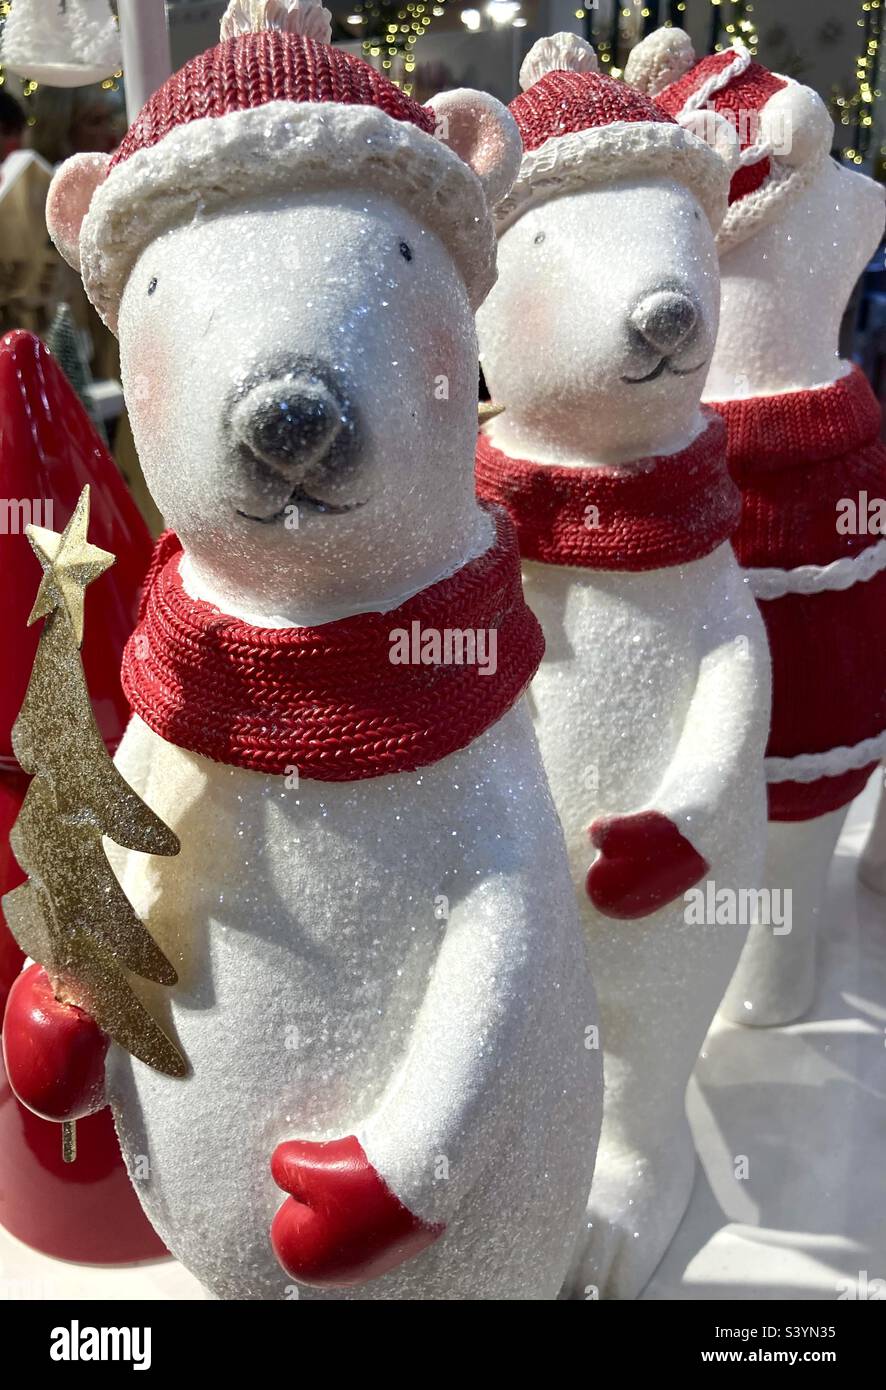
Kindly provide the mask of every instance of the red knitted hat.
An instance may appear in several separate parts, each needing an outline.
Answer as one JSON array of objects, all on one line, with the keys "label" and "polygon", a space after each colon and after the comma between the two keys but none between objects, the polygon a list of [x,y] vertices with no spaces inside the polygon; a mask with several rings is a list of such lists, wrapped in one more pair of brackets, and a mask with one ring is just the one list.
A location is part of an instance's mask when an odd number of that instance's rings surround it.
[{"label": "red knitted hat", "polygon": [[509,104],[522,138],[525,152],[519,176],[510,193],[495,209],[500,231],[531,205],[563,191],[645,174],[671,176],[688,185],[700,199],[716,231],[725,212],[729,170],[724,158],[646,96],[598,71],[597,58],[591,45],[572,33],[561,33],[538,41],[529,52],[519,73],[522,92]]},{"label": "red knitted hat", "polygon": [[728,120],[737,133],[740,153],[730,190],[729,209],[717,239],[721,252],[744,240],[777,213],[785,198],[796,196],[815,176],[831,149],[834,125],[821,99],[816,92],[753,61],[747,49],[738,40],[732,49],[697,60],[689,35],[680,28],[663,28],[651,34],[633,49],[625,69],[625,80],[679,120],[702,118],[710,112]]},{"label": "red knitted hat", "polygon": [[81,272],[89,297],[112,328],[130,270],[146,245],[170,226],[218,209],[239,198],[303,188],[335,188],[362,183],[398,199],[445,240],[460,267],[476,307],[494,283],[494,237],[488,205],[507,190],[519,164],[520,147],[516,129],[504,106],[483,92],[445,92],[432,107],[418,104],[363,60],[330,46],[331,18],[319,0],[231,0],[222,23],[221,44],[188,62],[150,98],[114,156],[76,155],[58,171],[48,194],[47,221],[59,251]]}]

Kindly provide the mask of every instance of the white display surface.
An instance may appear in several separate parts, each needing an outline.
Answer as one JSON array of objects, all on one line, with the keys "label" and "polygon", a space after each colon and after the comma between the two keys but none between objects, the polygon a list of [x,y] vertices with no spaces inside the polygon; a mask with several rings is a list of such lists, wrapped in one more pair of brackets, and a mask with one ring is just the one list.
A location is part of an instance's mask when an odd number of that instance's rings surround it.
[{"label": "white display surface", "polygon": [[[723,1300],[829,1299],[886,1297],[886,1207],[883,1172],[886,1130],[886,903],[857,883],[856,864],[875,806],[876,777],[852,810],[831,868],[817,1002],[806,1020],[781,1029],[755,1030],[716,1023],[690,1091],[689,1111],[701,1158],[691,1204],[671,1247],[642,1297],[650,1299]],[[195,1279],[173,1260],[123,1268],[80,1267],[37,1255],[0,1230],[0,1299],[198,1299],[205,1296]],[[738,1181],[734,1173],[742,1155],[747,1156],[747,1179]]]},{"label": "white display surface", "polygon": [[[817,999],[805,1019],[785,1028],[754,1030],[718,1022],[710,1034],[690,1092],[689,1113],[701,1157],[691,1204],[671,1247],[643,1294],[643,1298],[704,1300],[886,1298],[886,1207],[883,1158],[886,1140],[886,903],[857,882],[856,868],[876,803],[876,776],[853,806],[831,866],[821,935]],[[735,1180],[735,1158],[748,1156],[748,1180]]]}]

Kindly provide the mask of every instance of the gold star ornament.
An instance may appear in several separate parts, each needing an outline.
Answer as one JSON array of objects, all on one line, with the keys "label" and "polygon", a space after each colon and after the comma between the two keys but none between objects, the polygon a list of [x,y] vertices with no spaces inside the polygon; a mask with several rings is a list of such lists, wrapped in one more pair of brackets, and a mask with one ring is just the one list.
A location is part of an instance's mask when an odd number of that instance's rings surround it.
[{"label": "gold star ornament", "polygon": [[74,511],[62,534],[30,524],[26,529],[26,535],[44,570],[44,575],[27,626],[59,609],[64,611],[71,625],[78,649],[83,640],[85,591],[89,584],[102,575],[114,562],[114,556],[87,541],[90,499],[89,486],[85,485]]}]

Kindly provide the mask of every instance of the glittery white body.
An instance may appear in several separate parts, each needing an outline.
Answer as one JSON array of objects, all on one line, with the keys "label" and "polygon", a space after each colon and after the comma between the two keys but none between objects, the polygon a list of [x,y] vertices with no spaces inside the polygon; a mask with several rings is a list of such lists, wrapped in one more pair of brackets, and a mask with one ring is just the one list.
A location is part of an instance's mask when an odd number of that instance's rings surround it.
[{"label": "glittery white body", "polygon": [[[555,1297],[580,1223],[602,1108],[598,1052],[587,1048],[596,1016],[560,833],[523,704],[468,749],[421,772],[339,786],[308,782],[288,791],[283,780],[214,764],[165,744],[135,719],[121,747],[117,765],[182,839],[177,860],[129,858],[123,885],[182,977],[168,1004],[170,1022],[194,1069],[184,1082],[162,1077],[115,1048],[108,1078],[123,1150],[145,1211],[170,1248],[218,1297],[241,1299],[542,1299]],[[332,1138],[355,1133],[378,1172],[417,1215],[448,1224],[445,1235],[425,1253],[380,1279],[332,1295],[294,1285],[275,1260],[267,1232],[283,1197],[271,1179],[268,1163],[276,1145],[289,1137]]]},{"label": "glittery white body", "polygon": [[[565,1292],[570,1297],[635,1298],[652,1273],[684,1212],[694,1175],[694,1152],[684,1112],[684,1092],[699,1049],[739,955],[746,927],[687,923],[683,898],[640,920],[617,921],[597,912],[584,891],[594,852],[586,831],[597,815],[654,809],[668,815],[709,863],[717,888],[753,888],[761,871],[765,820],[762,756],[768,722],[768,661],[762,622],[726,544],[704,559],[678,567],[628,575],[526,563],[526,594],[546,633],[547,652],[530,694],[542,752],[561,819],[594,965],[602,1020],[606,1093],[603,1130],[587,1216]],[[718,283],[713,239],[690,194],[669,183],[645,180],[571,195],[533,209],[504,233],[499,247],[500,281],[479,316],[481,356],[493,397],[507,409],[490,427],[496,444],[511,455],[568,466],[620,463],[684,448],[703,426],[697,407],[703,374],[670,375],[642,385],[622,381],[655,365],[632,344],[625,323],[632,306],[659,283],[678,285],[697,305],[698,330],[681,355],[684,368],[707,362],[716,331]],[[606,269],[584,284],[578,313],[574,287],[589,258]],[[539,305],[531,320],[520,322],[532,299]]]},{"label": "glittery white body", "polygon": [[[831,385],[850,369],[839,353],[840,324],[851,292],[877,245],[883,230],[883,187],[824,158],[814,180],[755,235],[725,254],[721,260],[722,302],[720,334],[705,391],[708,400],[775,394]],[[792,930],[780,935],[763,925],[754,926],[722,1008],[728,1018],[745,1024],[768,1025],[788,1023],[808,1010],[814,996],[816,937],[828,868],[848,807],[810,821],[770,823],[765,880],[767,888],[792,892]],[[867,854],[867,881],[886,887],[886,814],[882,814]]]},{"label": "glittery white body", "polygon": [[[583,1209],[602,1110],[600,1055],[593,1047],[596,1007],[562,839],[528,714],[522,702],[468,748],[416,774],[330,786],[302,778],[301,786],[183,753],[134,720],[117,756],[126,777],[182,839],[175,861],[122,855],[119,870],[131,899],[180,971],[181,982],[163,1003],[193,1070],[185,1081],[170,1081],[115,1050],[108,1082],[127,1163],[146,1212],[173,1252],[219,1296],[229,1298],[551,1298],[557,1293]],[[466,289],[443,243],[394,201],[353,189],[261,201],[176,228],[149,245],[129,279],[119,318],[123,376],[145,474],[158,504],[183,541],[185,588],[239,617],[267,627],[321,623],[364,610],[386,610],[487,548],[492,526],[473,498],[476,342]],[[380,1279],[343,1291],[298,1290],[277,1264],[269,1240],[270,1222],[283,1200],[267,1166],[279,1141],[353,1135],[393,1192],[418,1216],[447,1226],[434,1246]],[[265,389],[264,365],[284,390],[294,375],[335,384],[349,444],[340,467],[318,458],[295,473],[324,504],[301,503],[298,529],[249,519],[277,513],[293,486],[277,469],[252,468],[224,425],[233,386],[236,409]]]}]

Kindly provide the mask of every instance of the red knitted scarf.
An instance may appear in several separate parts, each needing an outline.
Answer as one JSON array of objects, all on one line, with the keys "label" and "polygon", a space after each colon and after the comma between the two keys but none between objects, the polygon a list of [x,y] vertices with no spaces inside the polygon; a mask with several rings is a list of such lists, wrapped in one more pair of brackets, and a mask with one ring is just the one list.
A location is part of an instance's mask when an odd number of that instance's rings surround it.
[{"label": "red knitted scarf", "polygon": [[[729,465],[743,495],[742,523],[733,541],[739,562],[747,569],[792,571],[805,566],[823,567],[858,555],[883,539],[863,523],[848,533],[837,527],[838,503],[847,498],[864,514],[866,500],[886,499],[886,450],[879,439],[881,409],[864,375],[856,368],[827,388],[729,401],[715,406],[727,423]],[[790,592],[759,602],[772,653],[773,710],[767,755],[789,759],[859,745],[886,730],[886,645],[881,638],[886,607],[886,569],[869,579],[815,593]],[[876,763],[809,782],[775,781],[769,785],[770,819],[795,821],[816,817],[846,805],[862,790]]]},{"label": "red knitted scarf", "polygon": [[503,716],[527,687],[545,650],[541,629],[523,599],[516,536],[505,514],[495,511],[496,539],[484,554],[388,613],[367,613],[314,627],[264,629],[250,626],[186,595],[179,575],[180,541],[170,532],[159,540],[143,596],[139,621],[123,655],[122,684],[134,712],[164,740],[214,760],[272,774],[292,773],[322,781],[351,781],[419,769],[467,746]]},{"label": "red knitted scarf", "polygon": [[725,461],[725,429],[717,416],[709,413],[707,428],[684,450],[676,454],[649,458],[625,467],[568,468],[552,466],[511,458],[495,448],[484,434],[479,435],[477,454],[477,488],[479,497],[505,506],[515,520],[522,557],[552,564],[610,571],[643,571],[683,564],[704,557],[730,538],[740,518],[740,497],[727,472]]}]

